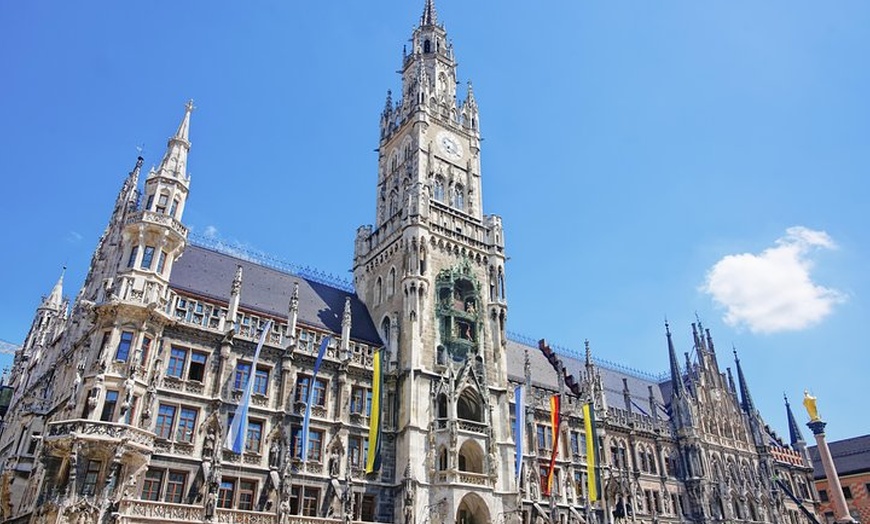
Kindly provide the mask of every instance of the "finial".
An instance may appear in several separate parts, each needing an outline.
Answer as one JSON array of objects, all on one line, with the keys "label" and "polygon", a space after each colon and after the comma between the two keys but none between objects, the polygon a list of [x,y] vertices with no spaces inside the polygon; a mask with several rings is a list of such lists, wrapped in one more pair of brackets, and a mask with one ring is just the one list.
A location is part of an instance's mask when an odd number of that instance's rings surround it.
[{"label": "finial", "polygon": [[239,295],[242,283],[242,277],[243,269],[241,265],[238,265],[232,284],[231,291],[231,295]]},{"label": "finial", "polygon": [[434,4],[434,0],[426,0],[424,7],[423,15],[421,17],[421,26],[437,25],[437,13]]},{"label": "finial", "polygon": [[188,113],[192,112],[195,108],[193,99],[189,99],[185,106],[186,110]]}]

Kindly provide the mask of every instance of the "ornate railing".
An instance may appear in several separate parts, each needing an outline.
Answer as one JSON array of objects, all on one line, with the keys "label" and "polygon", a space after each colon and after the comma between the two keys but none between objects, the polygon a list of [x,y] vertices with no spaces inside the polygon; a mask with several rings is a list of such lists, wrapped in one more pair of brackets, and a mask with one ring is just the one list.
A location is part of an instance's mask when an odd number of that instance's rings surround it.
[{"label": "ornate railing", "polygon": [[155,435],[148,431],[124,424],[80,419],[70,420],[49,423],[46,439],[51,440],[72,437],[100,440],[124,441],[135,444],[153,451]]},{"label": "ornate railing", "polygon": [[204,522],[204,507],[198,506],[127,499],[121,501],[119,506],[120,522],[125,523],[130,523],[142,520],[158,520],[166,522]]},{"label": "ornate railing", "polygon": [[460,419],[458,422],[458,428],[463,431],[471,432],[481,434],[487,434],[487,425],[482,423]]},{"label": "ornate railing", "polygon": [[460,471],[458,474],[458,482],[465,484],[470,484],[474,485],[485,486],[489,484],[489,477],[485,474],[478,473],[464,472]]},{"label": "ornate railing", "polygon": [[188,228],[171,216],[150,211],[141,211],[130,216],[127,221],[127,225],[133,223],[140,221],[152,223],[170,227],[173,231],[186,238],[188,233]]},{"label": "ornate railing", "polygon": [[278,524],[277,515],[269,513],[226,509],[216,509],[214,522],[232,524]]}]

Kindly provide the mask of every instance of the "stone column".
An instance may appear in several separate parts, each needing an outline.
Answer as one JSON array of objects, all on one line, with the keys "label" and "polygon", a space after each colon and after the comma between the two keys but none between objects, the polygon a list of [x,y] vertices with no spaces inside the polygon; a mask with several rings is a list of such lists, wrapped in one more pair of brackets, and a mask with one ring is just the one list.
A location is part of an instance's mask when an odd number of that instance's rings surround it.
[{"label": "stone column", "polygon": [[829,495],[834,507],[835,519],[837,523],[856,523],[849,513],[839,478],[825,438],[824,430],[826,423],[820,420],[813,420],[806,425],[812,430],[817,443],[820,459],[824,468],[828,484]]}]

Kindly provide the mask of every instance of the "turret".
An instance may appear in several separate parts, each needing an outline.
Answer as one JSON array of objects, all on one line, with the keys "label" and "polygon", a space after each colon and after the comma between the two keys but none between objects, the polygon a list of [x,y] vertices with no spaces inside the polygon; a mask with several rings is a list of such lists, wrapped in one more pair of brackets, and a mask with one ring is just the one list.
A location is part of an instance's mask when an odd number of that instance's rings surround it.
[{"label": "turret", "polygon": [[125,221],[124,238],[124,252],[121,259],[120,282],[116,286],[115,293],[119,299],[163,307],[167,301],[168,283],[174,261],[180,255],[187,243],[187,228],[180,222],[188,193],[190,180],[186,170],[190,143],[188,139],[191,113],[193,109],[192,102],[188,102],[181,122],[174,136],[169,139],[166,152],[158,168],[149,172],[144,185],[145,205]]},{"label": "turret", "polygon": [[806,443],[803,437],[799,426],[792,411],[788,398],[784,393],[784,399],[787,415],[788,424],[789,428],[790,442],[792,448],[798,451],[803,451],[806,446]]},{"label": "turret", "polygon": [[685,387],[682,374],[678,363],[671,332],[670,333],[668,322],[665,323],[669,355],[671,382],[672,380],[673,396],[685,397]]}]

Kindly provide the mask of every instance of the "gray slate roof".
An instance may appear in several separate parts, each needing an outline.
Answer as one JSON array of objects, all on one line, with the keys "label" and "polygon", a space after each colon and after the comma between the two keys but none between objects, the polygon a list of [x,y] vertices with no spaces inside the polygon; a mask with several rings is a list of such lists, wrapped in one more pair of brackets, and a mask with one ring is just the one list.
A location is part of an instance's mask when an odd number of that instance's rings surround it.
[{"label": "gray slate roof", "polygon": [[[237,266],[242,266],[243,272],[240,303],[243,309],[286,319],[289,301],[295,283],[299,282],[299,323],[339,334],[346,296],[351,296],[352,320],[351,338],[375,345],[383,344],[365,306],[355,294],[251,261],[197,245],[188,245],[180,259],[174,264],[169,286],[178,292],[198,296],[226,305]],[[663,407],[669,399],[670,383],[641,378],[597,363],[597,368],[601,373],[608,405],[624,408],[622,379],[627,380],[634,411],[649,415],[649,386],[653,386],[653,394],[658,405]],[[507,344],[507,366],[509,379],[516,382],[524,382],[524,352],[528,347],[533,385],[558,391],[558,378],[554,368],[538,348],[510,339]],[[559,357],[568,371],[579,379],[585,369],[584,362],[560,353]],[[663,419],[667,418],[666,411],[660,406],[659,416]]]},{"label": "gray slate roof", "polygon": [[[829,448],[839,476],[853,474],[870,471],[870,434],[866,435],[828,443]],[[820,479],[825,478],[825,473],[820,460],[817,446],[809,446],[808,450],[812,459],[814,468],[814,479]]]},{"label": "gray slate roof", "polygon": [[[601,374],[605,395],[608,405],[623,409],[625,405],[623,394],[623,379],[626,379],[631,400],[633,411],[651,416],[649,405],[649,387],[651,386],[656,403],[659,408],[659,419],[668,420],[668,414],[664,407],[670,399],[670,382],[666,381],[661,383],[629,374],[597,363],[596,367]],[[528,348],[532,385],[558,391],[558,379],[556,371],[539,349],[514,340],[509,339],[507,345],[507,366],[509,379],[516,382],[524,382],[524,351]],[[585,371],[585,363],[575,358],[558,353],[554,348],[567,371],[579,379]]]},{"label": "gray slate roof", "polygon": [[240,304],[243,309],[256,311],[283,319],[287,319],[289,302],[295,283],[299,283],[299,323],[335,333],[341,333],[341,324],[346,296],[350,296],[352,320],[351,338],[374,345],[382,345],[381,340],[365,306],[355,294],[226,254],[195,245],[188,245],[181,257],[174,265],[170,280],[170,287],[179,292],[197,295],[226,305],[237,266],[242,266],[243,271]]}]

